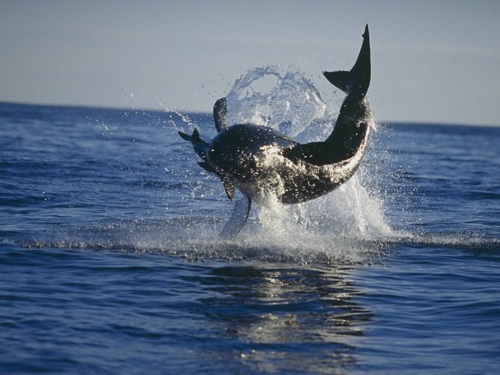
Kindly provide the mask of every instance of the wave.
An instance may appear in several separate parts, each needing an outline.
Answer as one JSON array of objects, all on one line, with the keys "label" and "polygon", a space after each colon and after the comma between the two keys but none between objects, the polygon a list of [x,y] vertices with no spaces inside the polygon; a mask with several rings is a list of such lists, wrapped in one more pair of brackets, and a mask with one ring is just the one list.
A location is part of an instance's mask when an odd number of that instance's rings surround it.
[{"label": "wave", "polygon": [[[27,247],[46,247],[118,251],[140,253],[150,252],[182,257],[188,259],[260,260],[269,262],[364,264],[381,261],[400,245],[433,248],[442,247],[497,254],[500,247],[499,239],[476,235],[472,233],[418,233],[413,229],[395,229],[386,213],[386,204],[395,196],[407,194],[405,190],[389,190],[384,164],[392,162],[383,145],[376,145],[376,158],[369,155],[353,178],[330,194],[307,203],[295,205],[282,205],[270,198],[255,208],[247,225],[238,237],[229,241],[220,240],[217,235],[229,217],[230,208],[218,203],[206,205],[202,215],[194,200],[192,209],[187,208],[185,202],[169,201],[168,204],[177,215],[165,220],[114,220],[83,225],[58,225],[49,230],[26,235],[18,242]],[[250,70],[237,81],[227,96],[230,122],[253,122],[268,126],[304,142],[324,139],[333,127],[335,115],[309,80],[299,73],[284,72],[278,67],[267,67]],[[180,184],[176,175],[168,175],[166,180],[155,178],[132,182],[132,186],[155,191],[159,189],[181,191],[183,195],[198,193],[199,185]],[[413,186],[416,182],[414,173],[397,171],[392,177],[405,186]],[[180,115],[167,120],[178,128],[194,126],[192,118]],[[221,188],[214,189],[217,193],[206,191],[203,184],[203,190],[207,195],[220,194]],[[396,218],[396,225],[405,225],[404,219]],[[189,159],[189,169],[198,167]],[[378,137],[371,137],[370,143],[376,143]]]},{"label": "wave", "polygon": [[[394,235],[384,215],[383,199],[370,179],[367,171],[361,168],[356,176],[332,193],[310,202],[296,205],[282,205],[271,198],[256,206],[247,225],[236,239],[222,242],[218,237],[221,228],[228,219],[229,211],[224,218],[214,208],[204,217],[193,217],[179,216],[163,221],[119,221],[82,227],[60,226],[54,229],[52,235],[26,241],[26,246],[42,246],[87,249],[106,249],[115,251],[160,252],[192,259],[207,258],[232,259],[256,259],[274,261],[289,261],[297,263],[324,262],[347,263],[367,263],[385,252],[387,239]],[[251,122],[268,126],[301,141],[311,141],[323,139],[331,132],[335,121],[334,113],[323,100],[313,84],[302,73],[285,71],[278,67],[271,66],[250,70],[235,82],[227,96],[229,123]],[[188,117],[180,117],[177,121],[178,125],[194,126]]]},{"label": "wave", "polygon": [[263,225],[257,220],[252,220],[242,233],[234,240],[223,240],[218,237],[218,231],[224,223],[222,219],[190,217],[159,221],[135,220],[93,224],[87,227],[65,225],[53,227],[51,231],[26,236],[19,242],[26,248],[57,248],[104,251],[144,254],[161,254],[183,258],[192,261],[207,259],[228,260],[253,260],[268,262],[282,262],[298,264],[326,264],[347,265],[382,263],[392,252],[402,248],[424,248],[428,251],[435,251],[443,248],[469,252],[479,255],[489,255],[496,258],[500,257],[500,240],[496,238],[486,238],[471,234],[456,233],[424,235],[414,235],[404,232],[373,233],[369,236],[355,235],[339,230],[333,225],[328,232],[322,227],[311,228],[311,224],[297,223],[289,228],[280,223],[272,229]]},{"label": "wave", "polygon": [[270,198],[255,207],[247,225],[234,240],[222,240],[217,236],[227,220],[232,207],[226,207],[227,215],[215,214],[213,209],[205,212],[204,216],[176,216],[166,220],[119,220],[102,223],[92,223],[87,226],[60,225],[26,238],[21,243],[26,247],[46,247],[101,250],[140,253],[156,253],[182,257],[189,260],[212,259],[235,260],[256,260],[270,262],[289,262],[297,264],[319,263],[324,264],[367,264],[379,261],[389,253],[390,247],[401,235],[392,230],[386,222],[383,212],[382,200],[373,195],[362,184],[361,177],[356,176],[331,194],[306,203],[294,205],[284,205]]}]

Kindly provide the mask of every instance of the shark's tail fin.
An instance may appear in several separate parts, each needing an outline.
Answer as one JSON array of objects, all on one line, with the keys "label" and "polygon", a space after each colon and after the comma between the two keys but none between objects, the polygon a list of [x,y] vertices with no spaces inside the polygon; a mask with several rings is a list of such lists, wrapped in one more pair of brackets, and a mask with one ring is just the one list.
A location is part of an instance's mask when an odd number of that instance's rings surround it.
[{"label": "shark's tail fin", "polygon": [[328,81],[346,93],[349,94],[359,95],[361,97],[365,96],[369,86],[371,77],[371,69],[370,46],[368,25],[366,25],[364,34],[363,35],[364,40],[356,62],[350,71],[322,72]]}]

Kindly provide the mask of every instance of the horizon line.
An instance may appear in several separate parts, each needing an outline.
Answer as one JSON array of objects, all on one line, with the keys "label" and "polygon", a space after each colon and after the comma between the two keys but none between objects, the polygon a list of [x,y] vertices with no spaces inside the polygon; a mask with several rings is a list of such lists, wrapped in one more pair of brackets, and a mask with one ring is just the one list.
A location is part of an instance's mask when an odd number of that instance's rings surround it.
[{"label": "horizon line", "polygon": [[[157,108],[139,107],[133,107],[127,108],[123,106],[115,106],[111,105],[105,106],[86,104],[67,104],[45,103],[20,102],[16,101],[4,101],[0,100],[0,105],[12,105],[21,106],[65,108],[84,109],[111,110],[127,112],[128,111],[140,111],[145,112],[168,113],[186,114],[207,115],[212,115],[212,111],[186,110],[166,109],[162,110]],[[413,125],[420,125],[424,126],[429,125],[458,126],[491,127],[500,127],[500,124],[469,123],[461,122],[455,123],[447,121],[433,121],[411,120],[376,120],[376,124],[404,125],[402,126]]]}]

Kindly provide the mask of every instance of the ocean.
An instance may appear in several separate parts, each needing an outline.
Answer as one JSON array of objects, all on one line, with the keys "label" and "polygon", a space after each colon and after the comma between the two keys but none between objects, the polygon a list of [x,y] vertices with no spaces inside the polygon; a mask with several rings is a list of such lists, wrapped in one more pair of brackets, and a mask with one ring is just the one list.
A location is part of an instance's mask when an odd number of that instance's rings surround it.
[{"label": "ocean", "polygon": [[[0,374],[64,373],[76,374],[498,374],[500,366],[500,128],[458,125],[378,123],[361,168],[348,183],[326,196],[302,205],[286,206],[274,204],[255,206],[243,231],[234,240],[220,240],[218,234],[233,210],[218,179],[198,167],[193,150],[176,132],[197,127],[207,139],[215,133],[210,114],[27,105],[0,102]],[[313,126],[300,130],[304,137],[317,131]]]}]

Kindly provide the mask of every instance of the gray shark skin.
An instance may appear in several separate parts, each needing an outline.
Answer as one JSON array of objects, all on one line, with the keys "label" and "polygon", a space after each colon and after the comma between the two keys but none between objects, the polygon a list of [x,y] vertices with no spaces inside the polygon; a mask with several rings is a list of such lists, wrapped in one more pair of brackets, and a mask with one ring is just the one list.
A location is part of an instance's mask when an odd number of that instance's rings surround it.
[{"label": "gray shark skin", "polygon": [[192,135],[179,132],[180,136],[191,143],[195,151],[201,160],[198,164],[206,170],[215,174],[221,179],[229,199],[233,200],[235,188],[241,192],[244,198],[236,202],[232,216],[220,235],[225,238],[231,238],[237,235],[248,218],[252,202],[261,200],[264,195],[269,193],[274,194],[279,201],[285,204],[292,204],[304,202],[320,197],[332,191],[351,177],[360,165],[366,148],[372,120],[370,108],[366,95],[371,80],[371,66],[369,32],[368,25],[366,25],[360,52],[353,68],[349,71],[323,72],[326,79],[347,94],[341,108],[333,131],[325,141],[302,144],[270,128],[247,123],[228,126],[227,117],[226,98],[219,99],[214,106],[214,121],[218,134],[209,142],[202,140],[196,128]]}]

